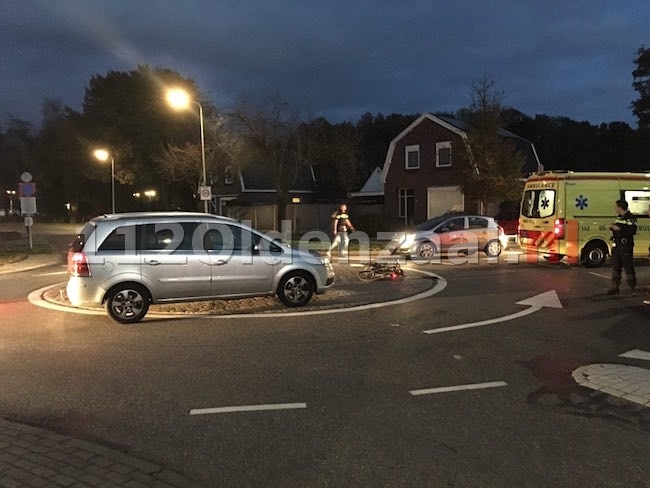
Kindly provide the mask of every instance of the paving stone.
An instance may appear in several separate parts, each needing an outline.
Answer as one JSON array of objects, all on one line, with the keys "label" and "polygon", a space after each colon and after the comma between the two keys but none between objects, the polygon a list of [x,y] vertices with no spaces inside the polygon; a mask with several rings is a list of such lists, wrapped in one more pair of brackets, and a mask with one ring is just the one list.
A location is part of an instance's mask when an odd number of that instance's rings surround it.
[{"label": "paving stone", "polygon": [[51,478],[52,481],[57,484],[64,487],[68,487],[71,486],[77,482],[73,479],[66,476],[62,474],[57,474]]},{"label": "paving stone", "polygon": [[5,488],[19,488],[22,486],[20,482],[7,476],[3,477],[2,478],[0,474],[0,487]]}]

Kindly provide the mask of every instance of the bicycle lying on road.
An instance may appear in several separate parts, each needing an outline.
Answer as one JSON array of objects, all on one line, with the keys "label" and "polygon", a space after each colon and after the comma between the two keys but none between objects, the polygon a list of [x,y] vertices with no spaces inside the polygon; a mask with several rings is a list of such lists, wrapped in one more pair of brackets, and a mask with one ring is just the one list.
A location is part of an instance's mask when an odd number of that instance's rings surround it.
[{"label": "bicycle lying on road", "polygon": [[372,263],[366,263],[363,268],[359,273],[359,277],[362,281],[383,280],[396,280],[404,278],[404,273],[399,263],[381,263],[376,262]]}]

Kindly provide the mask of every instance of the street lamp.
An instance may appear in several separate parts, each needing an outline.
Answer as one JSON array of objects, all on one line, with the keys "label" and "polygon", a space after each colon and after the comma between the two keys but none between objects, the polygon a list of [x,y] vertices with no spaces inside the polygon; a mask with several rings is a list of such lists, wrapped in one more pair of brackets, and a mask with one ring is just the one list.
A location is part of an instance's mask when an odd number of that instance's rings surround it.
[{"label": "street lamp", "polygon": [[16,194],[16,191],[14,190],[6,190],[7,195],[9,195],[10,203],[9,215],[13,215],[14,211],[14,201],[13,199]]},{"label": "street lamp", "polygon": [[[166,96],[168,104],[175,110],[185,110],[189,108],[190,102],[195,104],[199,107],[200,128],[202,163],[202,185],[207,186],[206,164],[205,157],[204,127],[203,114],[203,110],[201,105],[198,101],[191,99],[190,95],[184,89],[178,88],[171,88],[167,90]],[[208,201],[204,199],[204,212],[208,214]]]},{"label": "street lamp", "polygon": [[115,165],[113,156],[105,149],[96,149],[93,153],[96,159],[100,161],[105,162],[110,158],[111,162],[111,182],[112,204],[112,213],[115,214]]}]

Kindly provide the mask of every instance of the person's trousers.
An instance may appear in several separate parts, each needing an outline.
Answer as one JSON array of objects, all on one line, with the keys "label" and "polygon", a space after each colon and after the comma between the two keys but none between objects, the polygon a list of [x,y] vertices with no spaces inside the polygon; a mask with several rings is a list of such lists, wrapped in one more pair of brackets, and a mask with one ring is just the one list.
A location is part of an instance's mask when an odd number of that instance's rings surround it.
[{"label": "person's trousers", "polygon": [[625,272],[627,284],[633,290],[636,288],[636,278],[633,260],[633,250],[627,251],[628,250],[623,251],[618,248],[614,247],[612,251],[612,286],[617,290],[621,281],[623,271]]},{"label": "person's trousers", "polygon": [[349,242],[350,240],[347,232],[338,232],[335,237],[330,247],[330,251],[338,247],[338,253],[341,257],[347,255]]}]

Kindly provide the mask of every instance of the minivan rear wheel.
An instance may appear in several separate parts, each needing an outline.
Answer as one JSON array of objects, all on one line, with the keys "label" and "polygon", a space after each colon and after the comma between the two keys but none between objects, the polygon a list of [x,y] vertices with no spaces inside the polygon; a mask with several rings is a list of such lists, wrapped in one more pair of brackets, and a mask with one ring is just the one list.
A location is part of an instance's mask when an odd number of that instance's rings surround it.
[{"label": "minivan rear wheel", "polygon": [[127,283],[114,286],[107,295],[105,302],[105,309],[110,318],[119,323],[125,324],[136,323],[142,320],[148,311],[151,299],[148,291],[141,285],[130,283]]},{"label": "minivan rear wheel", "polygon": [[308,273],[301,271],[288,272],[280,281],[277,291],[278,298],[287,306],[292,307],[298,307],[306,305],[310,300],[315,291],[315,284],[314,280]]}]

